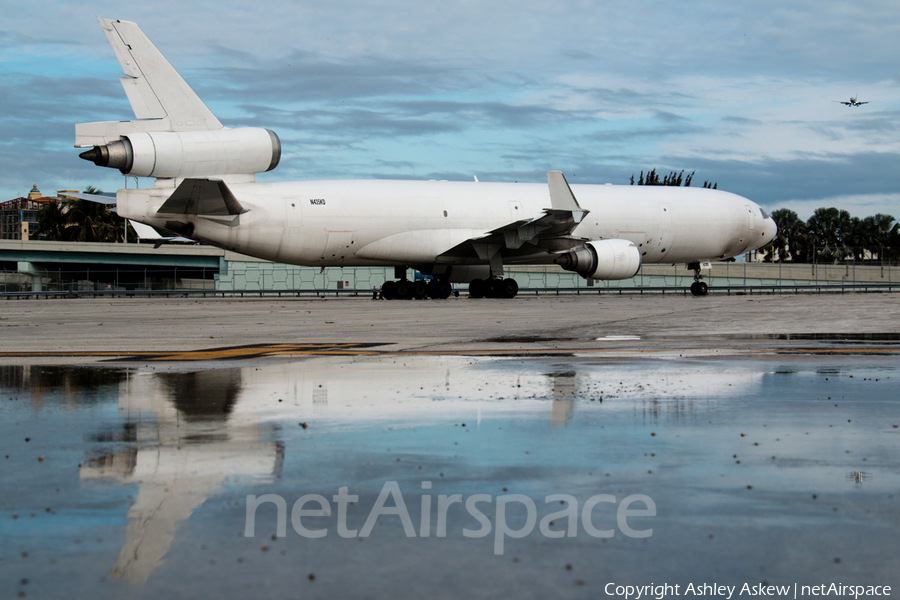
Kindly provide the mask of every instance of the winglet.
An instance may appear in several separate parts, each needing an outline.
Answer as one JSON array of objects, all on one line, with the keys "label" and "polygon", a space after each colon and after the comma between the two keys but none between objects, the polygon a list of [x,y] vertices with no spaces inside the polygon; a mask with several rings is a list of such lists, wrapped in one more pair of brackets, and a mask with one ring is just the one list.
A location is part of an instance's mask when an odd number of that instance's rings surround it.
[{"label": "winglet", "polygon": [[551,209],[558,210],[568,211],[572,213],[573,220],[577,223],[581,221],[585,213],[577,201],[566,179],[561,171],[547,171],[547,177],[549,186],[551,202]]}]

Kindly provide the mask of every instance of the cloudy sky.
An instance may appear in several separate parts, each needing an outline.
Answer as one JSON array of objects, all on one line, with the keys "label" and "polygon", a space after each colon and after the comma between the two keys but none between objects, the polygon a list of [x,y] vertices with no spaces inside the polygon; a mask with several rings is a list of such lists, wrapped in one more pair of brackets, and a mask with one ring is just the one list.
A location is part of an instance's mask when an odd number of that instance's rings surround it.
[{"label": "cloudy sky", "polygon": [[[226,126],[264,126],[278,132],[285,150],[279,168],[257,179],[384,178],[545,182],[545,170],[562,169],[571,183],[627,183],[631,175],[647,169],[696,171],[695,186],[707,179],[770,208],[791,207],[804,218],[819,206],[836,206],[862,217],[882,211],[900,218],[900,8],[898,0],[723,2],[719,0],[651,1],[415,1],[397,0],[290,2],[216,0],[186,1],[4,2],[0,30],[0,201],[25,194],[35,182],[44,193],[93,185],[109,192],[123,186],[123,176],[76,158],[73,123],[134,118],[118,79],[122,72],[94,15],[136,22]],[[853,95],[872,103],[854,109],[835,102]]]}]

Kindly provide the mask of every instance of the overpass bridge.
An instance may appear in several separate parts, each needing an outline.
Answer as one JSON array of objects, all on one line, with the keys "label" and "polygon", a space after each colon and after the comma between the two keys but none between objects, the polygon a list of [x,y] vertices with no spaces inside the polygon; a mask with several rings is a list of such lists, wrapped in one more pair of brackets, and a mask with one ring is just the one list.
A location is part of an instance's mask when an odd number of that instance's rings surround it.
[{"label": "overpass bridge", "polygon": [[208,282],[212,285],[218,275],[227,269],[226,251],[217,248],[201,245],[164,245],[156,248],[151,244],[94,243],[2,240],[0,244],[0,264],[9,286],[15,281],[21,287],[30,287],[36,292],[48,285],[62,285],[79,289],[89,282],[95,286],[111,286],[123,289],[149,289],[165,280],[173,282],[188,281],[193,283]]}]

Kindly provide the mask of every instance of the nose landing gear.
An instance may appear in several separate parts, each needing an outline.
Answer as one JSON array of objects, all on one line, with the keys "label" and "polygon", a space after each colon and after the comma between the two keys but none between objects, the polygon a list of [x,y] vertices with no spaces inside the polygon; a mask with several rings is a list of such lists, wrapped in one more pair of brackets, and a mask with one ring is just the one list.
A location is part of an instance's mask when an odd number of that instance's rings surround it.
[{"label": "nose landing gear", "polygon": [[702,281],[701,266],[699,262],[694,263],[689,263],[688,268],[694,270],[694,282],[691,284],[690,289],[693,296],[706,296],[708,293],[708,285]]},{"label": "nose landing gear", "polygon": [[696,281],[691,284],[690,288],[692,295],[697,296],[704,296],[708,294],[708,285],[704,282],[700,281]]}]

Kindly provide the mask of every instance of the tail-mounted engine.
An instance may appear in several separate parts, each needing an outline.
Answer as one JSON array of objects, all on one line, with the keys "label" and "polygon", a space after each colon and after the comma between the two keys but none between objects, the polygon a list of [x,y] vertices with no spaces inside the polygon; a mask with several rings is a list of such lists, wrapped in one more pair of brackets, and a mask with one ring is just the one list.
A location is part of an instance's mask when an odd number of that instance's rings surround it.
[{"label": "tail-mounted engine", "polygon": [[162,131],[127,133],[117,141],[94,147],[78,156],[99,166],[116,168],[126,175],[163,178],[208,176],[232,174],[253,174],[272,170],[278,165],[281,155],[281,144],[277,135],[271,130],[260,128],[223,129],[207,131]]},{"label": "tail-mounted engine", "polygon": [[641,255],[640,251],[633,242],[622,239],[609,239],[588,242],[581,248],[561,255],[554,261],[564,269],[575,272],[587,279],[604,280],[615,280],[632,278],[641,267]]}]

